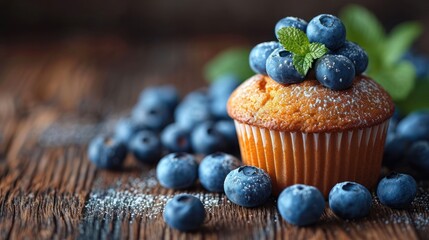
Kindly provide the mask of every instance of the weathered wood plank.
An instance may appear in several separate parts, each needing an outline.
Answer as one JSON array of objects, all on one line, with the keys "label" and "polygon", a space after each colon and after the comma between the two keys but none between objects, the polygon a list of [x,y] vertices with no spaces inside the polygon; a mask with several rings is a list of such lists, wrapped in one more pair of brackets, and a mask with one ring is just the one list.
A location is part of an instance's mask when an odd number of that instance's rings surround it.
[{"label": "weathered wood plank", "polygon": [[86,146],[77,146],[55,147],[41,146],[39,140],[49,126],[54,123],[59,115],[50,109],[41,109],[32,114],[26,119],[20,122],[6,159],[6,173],[0,178],[0,200],[2,204],[0,210],[0,231],[3,239],[9,238],[14,239],[31,238],[35,236],[45,239],[59,238],[59,239],[76,237],[79,231],[78,227],[87,195],[94,177],[95,167],[89,163],[86,157]]}]

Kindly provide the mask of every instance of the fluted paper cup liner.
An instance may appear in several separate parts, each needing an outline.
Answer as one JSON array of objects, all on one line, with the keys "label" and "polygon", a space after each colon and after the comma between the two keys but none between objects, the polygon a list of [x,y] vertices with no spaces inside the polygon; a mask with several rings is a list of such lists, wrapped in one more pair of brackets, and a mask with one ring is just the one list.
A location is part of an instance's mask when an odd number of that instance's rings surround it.
[{"label": "fluted paper cup liner", "polygon": [[341,132],[321,133],[283,132],[256,127],[235,121],[240,147],[241,154],[244,164],[258,167],[266,170],[272,179],[274,194],[278,194],[286,187],[298,183],[311,185],[316,187],[327,197],[331,188],[338,182],[347,181],[355,181],[369,188],[376,186],[380,172],[387,129],[388,121],[368,128],[351,130]]}]

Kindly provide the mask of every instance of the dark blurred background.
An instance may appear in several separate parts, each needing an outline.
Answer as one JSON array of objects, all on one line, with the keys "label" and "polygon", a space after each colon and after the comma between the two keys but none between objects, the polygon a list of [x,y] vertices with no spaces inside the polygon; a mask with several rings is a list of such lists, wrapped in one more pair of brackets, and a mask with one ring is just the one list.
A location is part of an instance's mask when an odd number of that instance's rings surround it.
[{"label": "dark blurred background", "polygon": [[2,37],[52,34],[56,35],[83,34],[118,34],[125,37],[150,39],[169,38],[185,38],[195,36],[208,36],[221,34],[236,35],[254,41],[269,40],[273,38],[273,28],[276,21],[285,16],[297,16],[308,20],[320,13],[328,13],[337,14],[343,7],[352,3],[362,5],[374,13],[383,23],[387,29],[405,20],[418,20],[424,25],[424,33],[416,44],[418,49],[429,52],[429,45],[424,43],[429,42],[429,1],[423,0],[410,0],[406,1],[392,0],[377,1],[373,0],[349,1],[321,1],[311,0],[289,1],[220,0],[214,1],[186,0],[179,1],[171,0],[131,0],[127,1],[107,0],[73,0],[58,1],[50,0],[32,1],[28,0],[0,1],[0,32]]}]

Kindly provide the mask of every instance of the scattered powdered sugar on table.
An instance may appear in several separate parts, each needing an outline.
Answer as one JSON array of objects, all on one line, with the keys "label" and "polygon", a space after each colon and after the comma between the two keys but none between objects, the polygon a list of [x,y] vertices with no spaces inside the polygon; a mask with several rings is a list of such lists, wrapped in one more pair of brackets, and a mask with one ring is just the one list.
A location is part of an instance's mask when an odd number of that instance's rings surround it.
[{"label": "scattered powdered sugar on table", "polygon": [[412,214],[411,214],[413,218],[415,227],[419,230],[425,229],[429,229],[429,193],[428,188],[419,187],[418,193],[412,204]]},{"label": "scattered powdered sugar on table", "polygon": [[[413,204],[409,207],[407,213],[402,210],[398,210],[392,209],[393,213],[387,214],[380,212],[377,216],[378,220],[379,219],[387,225],[394,224],[413,225],[418,230],[429,230],[429,193],[428,188],[419,187],[417,195],[412,203]],[[376,204],[379,205],[381,204],[377,198],[376,200]]]},{"label": "scattered powdered sugar on table", "polygon": [[[155,176],[155,171],[151,170],[145,177],[139,178],[130,178],[125,181],[118,180],[111,186],[106,189],[97,188],[91,192],[85,208],[85,215],[88,217],[93,217],[110,218],[117,216],[129,215],[131,220],[131,221],[137,217],[145,217],[151,219],[159,217],[162,212],[167,201],[175,196],[172,194],[167,195],[150,193],[154,187],[158,186],[158,182]],[[207,212],[211,212],[213,208],[221,206],[224,200],[224,195],[215,193],[198,192],[194,193],[190,192],[185,192],[200,198]],[[96,186],[101,184],[99,183],[95,183]]]}]

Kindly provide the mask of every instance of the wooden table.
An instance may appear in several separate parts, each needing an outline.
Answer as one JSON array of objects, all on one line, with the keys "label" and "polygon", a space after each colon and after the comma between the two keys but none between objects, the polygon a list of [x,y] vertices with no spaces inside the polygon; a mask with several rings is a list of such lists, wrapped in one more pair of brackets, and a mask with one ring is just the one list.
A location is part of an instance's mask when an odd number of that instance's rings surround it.
[{"label": "wooden table", "polygon": [[[198,186],[184,191],[172,191],[160,187],[154,175],[154,166],[139,166],[130,156],[123,171],[113,172],[98,170],[87,160],[86,145],[96,133],[110,131],[119,117],[127,113],[135,102],[141,89],[148,85],[168,83],[175,83],[183,94],[203,85],[202,68],[206,62],[222,49],[230,46],[249,43],[245,40],[228,37],[192,38],[167,41],[129,41],[113,36],[91,37],[80,36],[54,39],[11,39],[0,41],[0,239],[38,238],[43,239],[79,238],[84,239],[106,238],[110,239],[123,238],[142,239],[181,238],[281,239],[429,239],[429,184],[421,181],[418,198],[409,210],[392,210],[379,204],[376,199],[370,216],[356,221],[344,221],[336,218],[328,208],[320,221],[316,226],[300,228],[288,224],[281,219],[275,207],[274,198],[262,207],[251,209],[242,208],[229,202],[223,194],[208,193]],[[202,229],[196,232],[184,233],[168,228],[162,220],[163,207],[167,199],[180,192],[194,193],[202,199],[207,210],[207,218]]]}]

